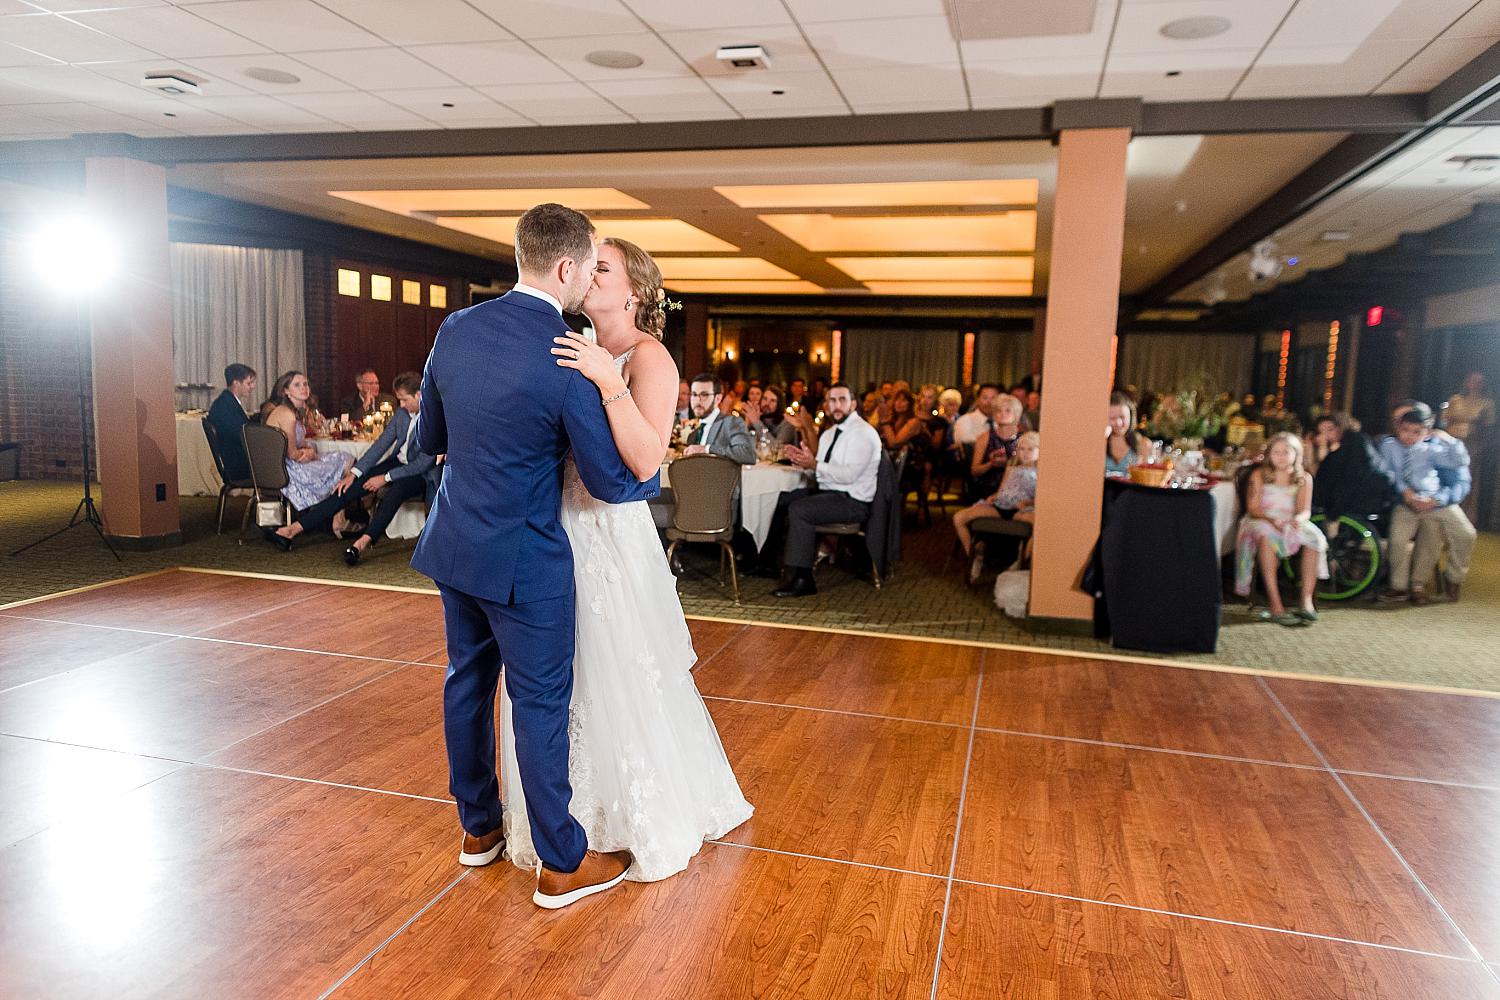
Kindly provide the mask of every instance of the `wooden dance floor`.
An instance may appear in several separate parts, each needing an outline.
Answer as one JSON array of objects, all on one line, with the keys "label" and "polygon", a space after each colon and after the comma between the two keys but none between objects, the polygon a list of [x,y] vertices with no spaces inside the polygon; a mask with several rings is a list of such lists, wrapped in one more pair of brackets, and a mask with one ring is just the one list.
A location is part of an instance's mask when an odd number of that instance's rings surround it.
[{"label": "wooden dance floor", "polygon": [[721,622],[692,622],[700,663],[695,673],[756,816],[672,880],[622,889],[553,914],[530,903],[531,879],[504,862],[472,872],[457,865],[458,827],[448,792],[439,710],[444,644],[438,599],[420,594],[177,570],[0,610],[0,997],[727,998],[1356,998],[1500,1000],[1500,700]]}]

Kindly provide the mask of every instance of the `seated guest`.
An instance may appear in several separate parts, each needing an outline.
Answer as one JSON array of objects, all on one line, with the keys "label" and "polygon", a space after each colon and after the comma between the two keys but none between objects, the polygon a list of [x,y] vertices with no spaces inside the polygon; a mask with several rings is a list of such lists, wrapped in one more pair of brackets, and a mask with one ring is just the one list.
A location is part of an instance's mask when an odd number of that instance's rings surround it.
[{"label": "seated guest", "polygon": [[996,396],[991,405],[992,420],[985,434],[977,440],[971,460],[970,472],[976,495],[986,496],[998,489],[1006,467],[1013,455],[1022,431],[1020,424],[1023,414],[1022,403],[1009,393]]},{"label": "seated guest", "polygon": [[1029,405],[1023,421],[1033,430],[1040,431],[1040,419],[1041,391],[1032,389],[1029,394]]},{"label": "seated guest", "polygon": [[762,387],[757,381],[752,381],[746,390],[746,394],[738,411],[738,415],[746,422],[747,427],[753,431],[759,429],[760,423],[760,401],[762,394]]},{"label": "seated guest", "polygon": [[[272,392],[273,407],[264,423],[282,431],[287,437],[286,463],[289,482],[281,493],[298,512],[308,510],[333,495],[351,461],[350,456],[339,451],[321,455],[307,443],[307,402],[311,392],[305,373],[290,371],[279,378]],[[290,546],[290,539],[302,530],[284,526],[267,536],[286,551]],[[342,529],[343,524],[335,524],[335,529]]]},{"label": "seated guest", "polygon": [[790,380],[788,384],[787,399],[788,405],[796,404],[803,409],[816,408],[816,402],[807,395],[806,383],[803,378],[798,377]]},{"label": "seated guest", "polygon": [[895,393],[889,405],[890,409],[888,418],[880,424],[879,430],[884,446],[893,454],[925,437],[926,426],[924,421],[917,416],[915,399],[909,389],[899,388]]},{"label": "seated guest", "polygon": [[938,414],[938,398],[943,390],[941,386],[929,383],[921,386],[917,393],[916,413],[924,422],[930,418]]},{"label": "seated guest", "polygon": [[244,448],[241,429],[247,421],[246,407],[256,389],[257,375],[256,371],[245,364],[233,363],[224,368],[224,376],[227,388],[215,399],[208,412],[207,419],[214,427],[217,433],[219,451],[226,475],[232,480],[247,480],[250,475],[249,463]]},{"label": "seated guest", "polygon": [[976,519],[999,516],[1004,519],[1031,522],[1034,518],[1037,467],[1039,458],[1039,435],[1035,432],[1025,432],[1018,440],[1015,451],[1006,468],[1001,484],[992,495],[965,509],[955,512],[953,522],[955,533],[966,555],[972,555],[972,536],[969,526]]},{"label": "seated guest", "polygon": [[886,397],[879,389],[870,389],[865,394],[861,403],[861,413],[864,420],[873,426],[877,426],[881,421],[881,411],[889,404]]},{"label": "seated guest", "polygon": [[381,392],[381,383],[378,375],[372,368],[366,368],[359,373],[355,381],[356,393],[341,401],[338,416],[347,413],[351,422],[360,422],[367,416],[378,414],[382,404],[389,403],[393,409],[396,405],[396,398]]},{"label": "seated guest", "polygon": [[957,445],[966,448],[972,448],[979,438],[987,432],[991,422],[991,409],[994,401],[1000,394],[1000,386],[987,382],[979,387],[972,409],[957,419],[954,425],[954,437]]},{"label": "seated guest", "polygon": [[[791,578],[773,593],[778,597],[800,597],[817,593],[812,573],[817,546],[816,525],[830,523],[867,521],[876,492],[879,467],[883,453],[879,434],[857,414],[855,400],[848,385],[840,382],[831,386],[824,400],[829,418],[815,452],[797,445],[788,445],[784,453],[795,466],[815,472],[817,485],[781,494],[762,557],[774,559],[777,551]],[[775,565],[762,563],[761,575],[778,575]]]},{"label": "seated guest", "polygon": [[675,422],[680,423],[690,418],[691,412],[689,397],[690,393],[689,383],[685,380],[680,380],[678,390],[678,399],[675,414]]},{"label": "seated guest", "polygon": [[[1322,531],[1310,521],[1313,481],[1303,465],[1302,444],[1298,435],[1282,432],[1270,438],[1263,462],[1250,473],[1246,495],[1247,511],[1238,530],[1235,590],[1241,597],[1249,597],[1257,562],[1260,568],[1269,607],[1260,617],[1288,627],[1301,626],[1318,620],[1313,600],[1317,580],[1330,577],[1326,557],[1328,543]],[[1282,559],[1301,553],[1300,565],[1301,607],[1289,614],[1281,601],[1278,579]]]},{"label": "seated guest", "polygon": [[1390,585],[1377,596],[1384,601],[1409,599],[1417,605],[1431,601],[1429,590],[1437,560],[1445,543],[1449,553],[1447,569],[1442,582],[1448,598],[1456,601],[1468,571],[1477,533],[1459,505],[1471,489],[1470,458],[1465,443],[1434,427],[1433,411],[1426,404],[1412,401],[1399,409],[1396,434],[1381,440],[1380,451],[1387,467],[1392,471],[1401,502],[1393,508],[1389,533]]},{"label": "seated guest", "polygon": [[757,460],[754,444],[744,421],[738,415],[721,413],[719,408],[722,401],[722,385],[718,378],[708,372],[694,377],[690,385],[690,403],[693,414],[700,422],[684,448],[684,455],[709,454],[727,457],[742,465],[754,465]]},{"label": "seated guest", "polygon": [[1316,471],[1312,507],[1328,516],[1325,527],[1345,514],[1360,519],[1388,513],[1397,501],[1393,477],[1370,438],[1361,431],[1360,424],[1346,413],[1338,412],[1319,419],[1317,432],[1326,439],[1328,449]]},{"label": "seated guest", "polygon": [[1127,393],[1118,390],[1111,393],[1106,430],[1105,476],[1128,476],[1130,467],[1144,460],[1151,443],[1136,431],[1136,412],[1134,399]]},{"label": "seated guest", "polygon": [[[344,562],[351,566],[357,565],[365,551],[380,540],[401,507],[407,501],[420,498],[429,503],[434,497],[442,474],[437,457],[423,453],[415,432],[420,405],[421,374],[408,372],[397,376],[393,385],[399,408],[382,433],[340,483],[335,493],[351,497],[356,505],[362,494],[375,494],[385,487],[368,525],[344,552]],[[303,530],[319,526],[321,516],[334,517],[334,511],[324,512],[305,512],[299,523]]]},{"label": "seated guest", "polygon": [[782,402],[782,392],[777,385],[766,385],[762,390],[760,401],[760,426],[768,431],[776,442],[783,445],[797,440],[798,426],[787,421]]}]

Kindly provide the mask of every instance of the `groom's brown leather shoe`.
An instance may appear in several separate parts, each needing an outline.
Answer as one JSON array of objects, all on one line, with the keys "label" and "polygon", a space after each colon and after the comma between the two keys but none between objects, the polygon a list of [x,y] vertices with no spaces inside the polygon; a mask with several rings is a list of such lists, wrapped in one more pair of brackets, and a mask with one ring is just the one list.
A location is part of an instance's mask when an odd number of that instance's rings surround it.
[{"label": "groom's brown leather shoe", "polygon": [[459,860],[462,865],[476,867],[488,865],[500,855],[504,845],[503,825],[480,838],[466,832],[464,833]]},{"label": "groom's brown leather shoe", "polygon": [[532,899],[539,906],[549,909],[559,909],[594,894],[608,890],[621,882],[633,861],[630,851],[600,852],[588,850],[577,870],[571,873],[557,872],[543,865],[539,874],[537,888]]}]

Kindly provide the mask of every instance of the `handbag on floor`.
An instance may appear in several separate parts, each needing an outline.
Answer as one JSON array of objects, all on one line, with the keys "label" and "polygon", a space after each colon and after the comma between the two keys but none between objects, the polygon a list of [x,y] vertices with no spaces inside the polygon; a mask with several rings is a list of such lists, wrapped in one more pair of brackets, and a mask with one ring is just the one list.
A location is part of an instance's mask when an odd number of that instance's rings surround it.
[{"label": "handbag on floor", "polygon": [[1030,574],[1029,570],[1008,569],[998,575],[995,584],[994,595],[997,608],[1010,617],[1024,618],[1026,616],[1029,593]]},{"label": "handbag on floor", "polygon": [[285,501],[279,500],[257,502],[255,506],[255,522],[258,527],[267,528],[273,528],[287,525],[287,513]]}]

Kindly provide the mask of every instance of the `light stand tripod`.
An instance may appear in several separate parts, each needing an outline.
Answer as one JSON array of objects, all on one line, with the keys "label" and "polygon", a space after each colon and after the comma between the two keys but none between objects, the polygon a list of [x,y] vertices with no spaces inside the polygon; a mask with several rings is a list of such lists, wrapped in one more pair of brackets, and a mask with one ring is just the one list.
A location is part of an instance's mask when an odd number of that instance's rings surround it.
[{"label": "light stand tripod", "polygon": [[44,543],[82,524],[90,525],[113,556],[119,561],[124,561],[103,532],[103,520],[91,494],[91,471],[90,440],[86,397],[84,324],[80,315],[77,325],[77,356],[78,392],[82,449],[83,495],[67,525],[12,552],[12,557]]}]

